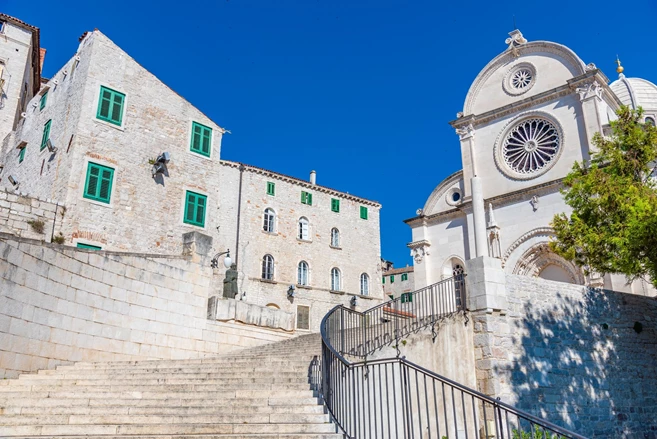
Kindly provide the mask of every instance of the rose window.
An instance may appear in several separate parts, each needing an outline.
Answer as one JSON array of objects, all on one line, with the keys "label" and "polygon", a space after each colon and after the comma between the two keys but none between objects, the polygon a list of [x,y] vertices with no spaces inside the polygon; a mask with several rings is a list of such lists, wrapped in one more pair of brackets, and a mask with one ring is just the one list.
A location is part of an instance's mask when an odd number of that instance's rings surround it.
[{"label": "rose window", "polygon": [[507,166],[517,173],[526,175],[539,171],[549,165],[559,151],[561,138],[557,127],[545,119],[533,118],[521,122],[509,131],[502,144],[502,157]]},{"label": "rose window", "polygon": [[521,90],[530,85],[532,81],[533,77],[532,72],[528,69],[524,68],[518,70],[514,72],[511,78],[511,83],[512,87],[518,90]]}]

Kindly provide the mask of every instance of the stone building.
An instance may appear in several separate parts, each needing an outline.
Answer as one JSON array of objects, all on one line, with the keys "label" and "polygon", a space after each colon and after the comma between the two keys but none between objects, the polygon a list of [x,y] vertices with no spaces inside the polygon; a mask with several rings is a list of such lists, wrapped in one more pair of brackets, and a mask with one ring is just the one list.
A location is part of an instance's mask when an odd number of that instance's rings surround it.
[{"label": "stone building", "polygon": [[398,298],[404,293],[415,291],[414,272],[414,267],[410,266],[398,268],[392,268],[389,270],[383,272],[382,277],[382,281],[384,293],[385,296],[391,298]]},{"label": "stone building", "polygon": [[618,60],[618,79],[612,83],[593,63],[585,63],[571,49],[556,43],[544,41],[528,41],[515,29],[506,41],[507,49],[490,61],[478,75],[468,91],[463,109],[451,123],[459,137],[463,169],[445,178],[433,191],[416,217],[406,220],[412,231],[411,253],[414,258],[417,287],[428,285],[463,269],[465,261],[483,256],[495,258],[508,273],[642,294],[655,293],[647,282],[638,280],[629,284],[624,276],[593,274],[586,279],[581,269],[550,251],[547,244],[553,234],[550,223],[555,214],[570,211],[560,192],[562,180],[576,161],[589,160],[593,134],[607,130],[621,104],[645,110],[645,123],[654,124],[657,113],[657,85],[643,79],[626,77]]},{"label": "stone building", "polygon": [[[62,219],[53,236],[68,245],[92,249],[159,254],[179,254],[183,251],[182,234],[195,231],[211,237],[216,254],[229,249],[238,266],[240,299],[299,313],[302,329],[316,329],[323,314],[338,303],[349,304],[352,297],[364,297],[363,307],[369,299],[380,299],[384,296],[377,280],[380,274],[379,204],[316,184],[265,170],[219,159],[224,129],[151,74],[97,29],[82,35],[77,53],[48,80],[24,93],[16,86],[15,72],[25,69],[24,84],[31,87],[40,77],[38,30],[10,17],[3,16],[6,35],[18,35],[13,39],[0,40],[0,56],[20,44],[27,44],[28,54],[6,66],[5,75],[12,73],[3,99],[18,108],[14,111],[7,105],[0,113],[6,124],[1,124],[0,189],[52,202]],[[216,272],[216,291],[220,297],[223,268]],[[18,118],[9,117],[22,108]]]}]

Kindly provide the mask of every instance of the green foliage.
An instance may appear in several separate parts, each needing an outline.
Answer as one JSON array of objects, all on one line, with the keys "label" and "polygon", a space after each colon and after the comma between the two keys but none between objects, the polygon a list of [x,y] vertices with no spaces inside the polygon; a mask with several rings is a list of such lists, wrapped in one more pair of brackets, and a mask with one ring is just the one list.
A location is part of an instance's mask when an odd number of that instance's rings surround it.
[{"label": "green foliage", "polygon": [[563,213],[555,216],[552,223],[557,239],[549,244],[557,254],[589,270],[604,273],[623,273],[631,279],[648,276],[657,288],[657,192],[653,175],[657,154],[657,128],[642,122],[642,111],[622,107],[618,112],[618,120],[611,123],[612,135],[606,139],[597,132],[593,139],[595,150],[589,164],[576,162],[564,182],[563,194],[566,202],[573,210],[570,217]]},{"label": "green foliage", "polygon": [[39,234],[43,234],[45,225],[44,221],[40,220],[28,220],[26,224],[30,225],[33,231]]},{"label": "green foliage", "polygon": [[565,437],[557,434],[553,434],[549,432],[538,426],[534,426],[533,431],[533,436],[531,429],[528,432],[523,429],[512,429],[512,439],[566,439]]},{"label": "green foliage", "polygon": [[52,242],[56,243],[57,244],[62,244],[65,242],[65,238],[61,232],[60,233],[52,238]]}]

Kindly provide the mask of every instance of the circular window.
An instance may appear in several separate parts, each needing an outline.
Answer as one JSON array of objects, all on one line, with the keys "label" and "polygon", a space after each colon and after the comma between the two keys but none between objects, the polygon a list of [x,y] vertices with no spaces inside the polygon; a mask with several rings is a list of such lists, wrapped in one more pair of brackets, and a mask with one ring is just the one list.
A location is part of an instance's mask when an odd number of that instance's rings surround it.
[{"label": "circular window", "polygon": [[454,187],[447,191],[447,192],[445,196],[445,199],[448,205],[454,206],[458,205],[461,201],[462,199],[462,195],[461,191],[458,187]]},{"label": "circular window", "polygon": [[526,92],[534,85],[536,78],[536,71],[532,64],[526,63],[520,63],[509,70],[504,78],[503,87],[506,92],[512,95],[519,95]]},{"label": "circular window", "polygon": [[498,165],[505,173],[511,177],[519,179],[530,179],[538,176],[547,171],[555,162],[561,152],[563,140],[563,134],[557,123],[546,118],[537,116],[523,119],[510,125],[503,133],[497,144],[495,157]]},{"label": "circular window", "polygon": [[645,124],[655,126],[655,119],[651,117],[646,117],[645,122]]},{"label": "circular window", "polygon": [[460,200],[461,196],[459,192],[454,192],[452,195],[452,201],[454,202],[458,202]]}]

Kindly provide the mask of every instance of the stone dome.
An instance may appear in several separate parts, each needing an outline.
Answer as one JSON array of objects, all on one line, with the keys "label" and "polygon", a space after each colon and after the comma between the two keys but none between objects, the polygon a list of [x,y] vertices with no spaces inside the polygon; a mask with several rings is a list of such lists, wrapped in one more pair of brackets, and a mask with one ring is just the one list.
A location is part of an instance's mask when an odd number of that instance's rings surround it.
[{"label": "stone dome", "polygon": [[620,74],[618,79],[609,86],[623,104],[635,109],[639,106],[648,111],[653,110],[657,110],[657,86],[651,82],[640,78],[626,78],[624,74]]}]

